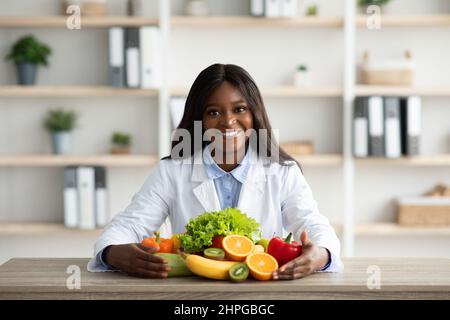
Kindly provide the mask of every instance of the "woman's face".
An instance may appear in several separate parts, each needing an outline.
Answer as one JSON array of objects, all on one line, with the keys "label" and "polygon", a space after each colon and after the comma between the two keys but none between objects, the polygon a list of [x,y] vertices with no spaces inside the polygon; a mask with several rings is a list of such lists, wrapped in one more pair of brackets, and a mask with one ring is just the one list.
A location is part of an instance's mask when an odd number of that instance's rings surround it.
[{"label": "woman's face", "polygon": [[253,128],[253,114],[244,98],[236,87],[225,81],[211,93],[207,101],[205,110],[203,114],[203,130],[216,129],[222,133],[223,143],[222,145],[224,153],[235,152],[245,146],[246,138],[246,131]]}]

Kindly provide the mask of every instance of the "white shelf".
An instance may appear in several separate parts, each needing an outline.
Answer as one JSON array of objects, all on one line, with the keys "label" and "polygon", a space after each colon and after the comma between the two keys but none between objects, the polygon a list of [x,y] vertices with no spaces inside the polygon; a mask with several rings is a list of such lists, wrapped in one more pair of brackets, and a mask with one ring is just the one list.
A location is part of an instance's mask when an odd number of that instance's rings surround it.
[{"label": "white shelf", "polygon": [[122,88],[118,88],[107,86],[42,86],[38,85],[34,86],[29,86],[11,85],[9,86],[0,86],[0,97],[89,97],[121,97],[125,96],[126,97],[130,96],[135,97],[158,97],[159,89]]},{"label": "white shelf", "polygon": [[323,16],[311,17],[275,18],[254,17],[248,16],[212,16],[202,17],[180,16],[173,16],[171,19],[171,24],[174,28],[181,27],[204,27],[208,28],[213,27],[241,28],[246,27],[265,27],[310,28],[339,28],[343,26],[343,19],[340,17],[327,17]]},{"label": "white shelf", "polygon": [[62,223],[40,222],[12,222],[0,221],[0,236],[27,236],[50,235],[72,236],[101,235],[101,229],[88,230],[72,229],[66,228]]},{"label": "white shelf", "polygon": [[34,154],[12,155],[0,155],[0,167],[58,167],[65,166],[88,165],[95,165],[111,167],[152,167],[158,160],[157,156],[147,155],[84,155],[38,155]]},{"label": "white shelf", "polygon": [[[0,16],[0,28],[20,28],[24,27],[31,28],[62,28],[66,29],[67,16],[61,16],[24,16],[20,17],[16,16]],[[135,27],[149,25],[158,25],[158,19],[149,17],[135,17],[119,16],[87,17],[81,16],[81,29],[86,27],[89,28],[104,28],[117,26],[128,27]]]},{"label": "white shelf", "polygon": [[369,223],[367,224],[360,224],[356,226],[355,230],[356,236],[450,236],[450,226],[434,227],[424,227],[402,226],[396,223]]},{"label": "white shelf", "polygon": [[[38,235],[55,235],[82,236],[88,234],[96,234],[100,235],[101,229],[88,230],[72,229],[66,228],[62,223],[42,222],[10,222],[2,221],[0,224],[0,236],[17,235],[29,236]],[[357,236],[450,236],[450,227],[446,226],[440,227],[418,227],[402,226],[395,223],[368,223],[364,224],[360,224],[355,226],[355,232]],[[342,232],[342,225],[334,223],[333,227],[338,235]]]},{"label": "white shelf", "polygon": [[444,154],[442,155],[421,155],[409,157],[393,158],[392,159],[388,158],[371,157],[365,158],[355,158],[356,164],[361,165],[394,166],[426,167],[450,166],[450,154]]},{"label": "white shelf", "polygon": [[[435,15],[431,14],[425,15],[397,15],[381,14],[381,28],[388,27],[446,27],[450,26],[450,15]],[[367,16],[359,15],[356,20],[357,28],[365,28],[366,24]]]},{"label": "white shelf", "polygon": [[357,85],[355,91],[356,96],[369,96],[373,95],[392,96],[405,96],[416,95],[420,96],[443,97],[450,97],[450,86],[438,86],[440,85],[432,86],[386,86],[364,85]]},{"label": "white shelf", "polygon": [[339,154],[323,154],[305,155],[301,155],[291,154],[292,157],[299,162],[301,166],[308,167],[324,167],[329,166],[333,167],[342,165],[342,156]]},{"label": "white shelf", "polygon": [[[261,94],[265,97],[283,98],[284,97],[288,98],[291,97],[342,97],[342,88],[337,86],[311,87],[300,88],[292,86],[274,86],[270,87],[260,87]],[[175,87],[170,90],[171,95],[176,96],[187,96],[189,89],[187,88],[177,88]]]}]

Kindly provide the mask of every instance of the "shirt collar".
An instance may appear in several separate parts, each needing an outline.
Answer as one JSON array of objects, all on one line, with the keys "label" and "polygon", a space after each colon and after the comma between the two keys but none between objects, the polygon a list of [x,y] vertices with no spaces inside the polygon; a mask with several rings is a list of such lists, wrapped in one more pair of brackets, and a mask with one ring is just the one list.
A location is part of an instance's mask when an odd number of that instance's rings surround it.
[{"label": "shirt collar", "polygon": [[[205,165],[207,174],[210,179],[214,179],[219,178],[227,174],[227,172],[220,168],[214,160],[211,155],[207,146],[203,150],[203,161]],[[250,166],[251,162],[251,148],[248,148],[246,153],[243,159],[239,165],[231,171],[229,173],[237,180],[243,184],[245,183]]]}]

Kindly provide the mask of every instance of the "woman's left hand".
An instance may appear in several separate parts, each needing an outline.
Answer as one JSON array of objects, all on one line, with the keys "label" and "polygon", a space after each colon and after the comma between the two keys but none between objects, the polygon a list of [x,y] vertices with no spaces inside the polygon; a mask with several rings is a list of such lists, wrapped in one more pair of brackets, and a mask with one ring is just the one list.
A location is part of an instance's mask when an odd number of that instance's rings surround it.
[{"label": "woman's left hand", "polygon": [[303,231],[300,238],[302,245],[302,254],[298,257],[281,266],[278,270],[274,271],[273,276],[273,280],[291,280],[305,277],[315,272],[324,268],[328,262],[330,258],[328,250],[322,247],[318,247],[308,239],[307,231]]}]

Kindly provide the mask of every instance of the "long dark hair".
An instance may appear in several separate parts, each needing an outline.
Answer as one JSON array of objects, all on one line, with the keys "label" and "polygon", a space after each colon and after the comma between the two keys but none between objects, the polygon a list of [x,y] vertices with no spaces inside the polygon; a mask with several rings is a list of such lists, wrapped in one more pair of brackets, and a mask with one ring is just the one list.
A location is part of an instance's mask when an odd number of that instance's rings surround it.
[{"label": "long dark hair", "polygon": [[[191,141],[191,154],[182,155],[182,158],[190,157],[199,150],[195,150],[194,135],[194,121],[202,121],[207,100],[214,90],[225,81],[237,88],[248,104],[253,115],[253,122],[257,137],[258,144],[257,145],[258,150],[257,154],[260,155],[259,148],[260,146],[266,149],[266,155],[271,155],[271,150],[279,150],[279,156],[276,161],[282,165],[291,165],[296,164],[300,167],[297,161],[279,147],[275,139],[272,139],[272,128],[259,90],[255,82],[247,71],[237,65],[229,64],[213,64],[199,73],[192,86],[187,97],[183,116],[176,130],[179,129],[185,129],[190,133]],[[260,141],[259,129],[267,129],[267,136],[264,141]],[[181,141],[172,141],[172,150],[177,144]],[[170,155],[162,159],[171,159]]]}]

